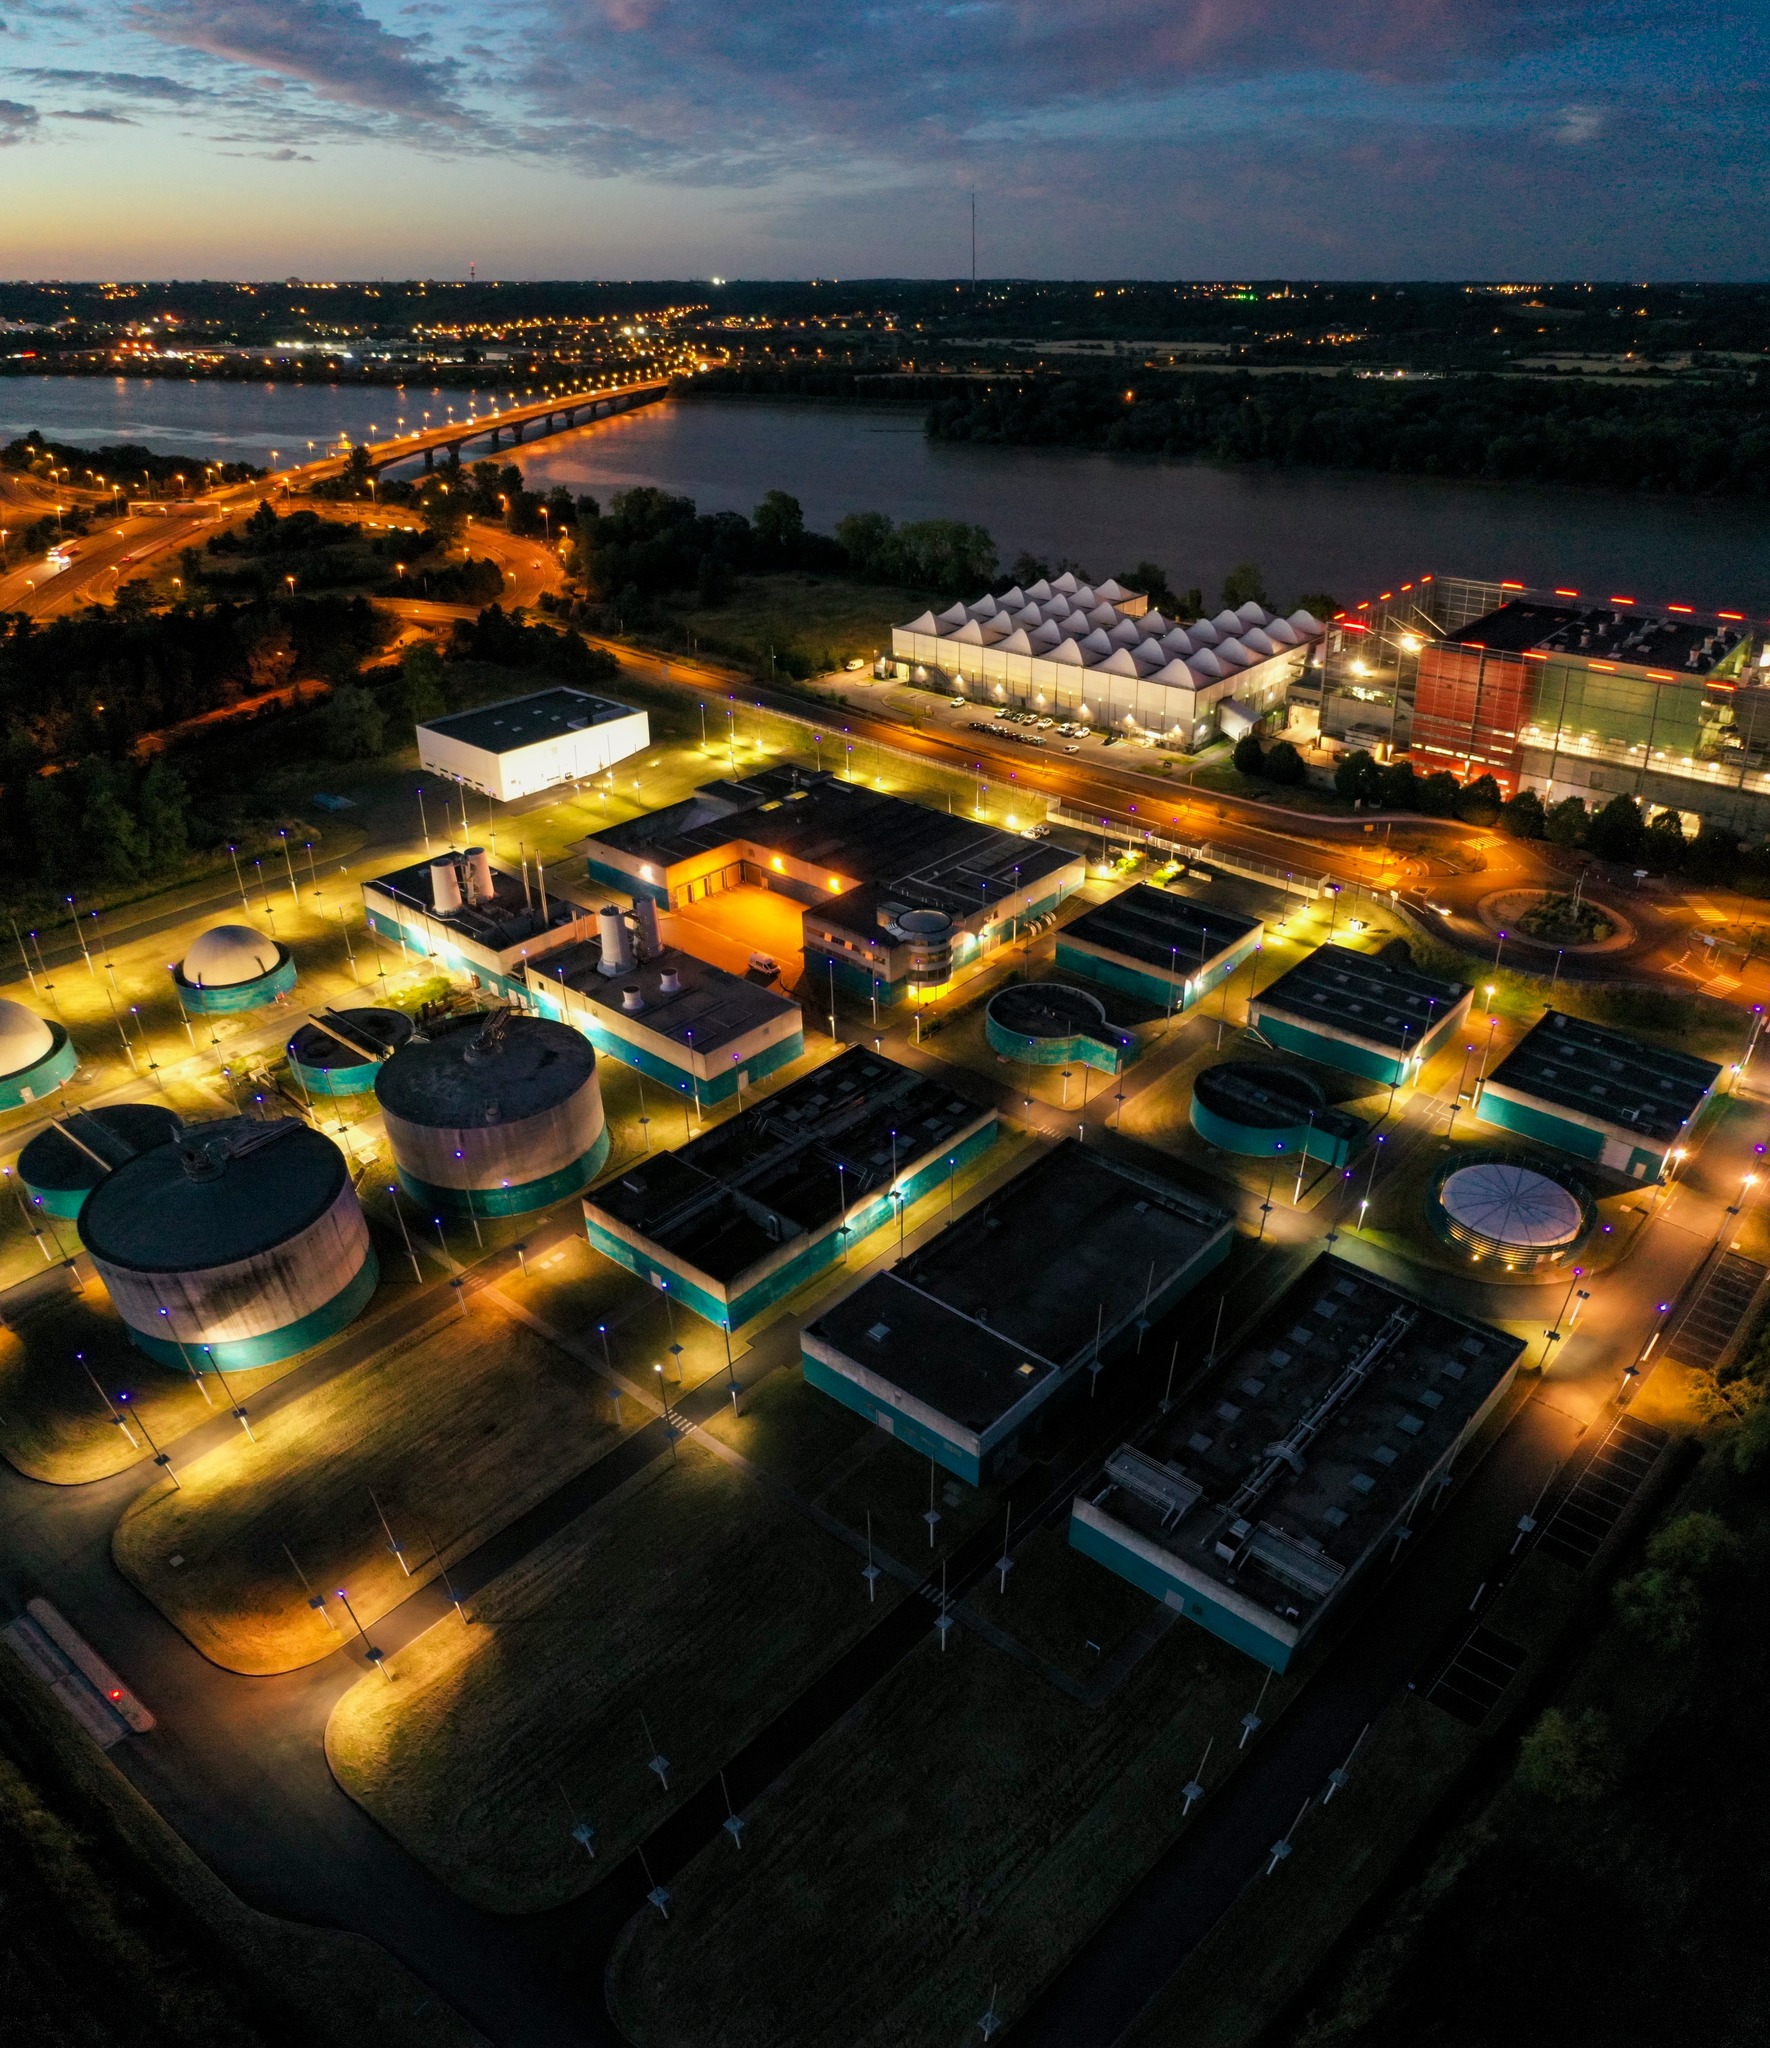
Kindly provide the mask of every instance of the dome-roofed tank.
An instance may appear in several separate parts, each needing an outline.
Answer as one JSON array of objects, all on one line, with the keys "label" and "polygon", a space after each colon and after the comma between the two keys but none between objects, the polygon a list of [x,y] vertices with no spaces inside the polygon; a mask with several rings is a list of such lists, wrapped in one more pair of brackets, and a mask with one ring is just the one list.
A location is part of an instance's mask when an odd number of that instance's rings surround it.
[{"label": "dome-roofed tank", "polygon": [[172,974],[185,1011],[202,1014],[243,1010],[265,1005],[295,986],[296,971],[288,948],[242,923],[223,923],[200,933]]},{"label": "dome-roofed tank", "polygon": [[1466,1150],[1447,1159],[1433,1179],[1427,1202],[1427,1215],[1437,1233],[1448,1243],[1468,1253],[1473,1261],[1492,1260],[1507,1271],[1528,1272],[1569,1259],[1593,1227],[1596,1211],[1590,1194],[1576,1174],[1557,1163],[1534,1157],[1527,1160],[1499,1150]]},{"label": "dome-roofed tank", "polygon": [[39,1100],[62,1084],[77,1068],[79,1058],[64,1027],[46,1020],[16,1001],[0,998],[0,1110]]},{"label": "dome-roofed tank", "polygon": [[287,1043],[287,1058],[296,1083],[314,1095],[348,1096],[371,1091],[384,1060],[410,1040],[414,1030],[412,1019],[401,1011],[364,1007],[321,1012],[297,1030]]},{"label": "dome-roofed tank", "polygon": [[525,1213],[581,1191],[597,1174],[609,1150],[593,1047],[578,1031],[551,1020],[501,1010],[459,1021],[428,1039],[415,1039],[386,1062],[376,1079],[376,1092],[401,1182],[415,1198],[443,1212],[492,1215]]},{"label": "dome-roofed tank", "polygon": [[19,1157],[19,1177],[31,1202],[54,1216],[75,1218],[98,1183],[135,1156],[169,1142],[179,1132],[180,1120],[172,1110],[157,1104],[120,1103],[72,1111],[32,1137]]},{"label": "dome-roofed tank", "polygon": [[118,1167],[91,1192],[78,1219],[79,1235],[136,1345],[174,1368],[249,1367],[272,1363],[310,1348],[348,1324],[367,1302],[378,1278],[377,1261],[344,1155],[332,1141],[299,1120],[231,1118],[183,1126],[176,1138]]}]

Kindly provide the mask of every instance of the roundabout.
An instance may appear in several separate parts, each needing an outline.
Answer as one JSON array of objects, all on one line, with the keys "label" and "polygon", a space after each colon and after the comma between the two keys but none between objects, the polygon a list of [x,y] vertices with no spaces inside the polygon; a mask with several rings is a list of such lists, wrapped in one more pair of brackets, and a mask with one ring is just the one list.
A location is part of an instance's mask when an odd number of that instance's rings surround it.
[{"label": "roundabout", "polygon": [[1480,923],[1493,935],[1565,953],[1600,954],[1625,951],[1636,942],[1636,927],[1613,905],[1575,890],[1532,888],[1496,892],[1481,899],[1475,910]]}]

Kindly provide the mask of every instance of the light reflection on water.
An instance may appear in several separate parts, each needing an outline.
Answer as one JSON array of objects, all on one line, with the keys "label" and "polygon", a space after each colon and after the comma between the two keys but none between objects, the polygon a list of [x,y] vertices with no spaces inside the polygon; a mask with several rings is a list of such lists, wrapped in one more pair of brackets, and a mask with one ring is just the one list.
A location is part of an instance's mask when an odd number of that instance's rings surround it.
[{"label": "light reflection on water", "polygon": [[[1154,559],[1178,588],[1197,583],[1213,598],[1227,568],[1246,559],[1260,563],[1276,601],[1322,590],[1348,602],[1428,571],[1575,587],[1587,594],[1770,613],[1770,507],[1740,500],[1694,501],[1526,486],[1493,486],[1352,473],[1222,467],[1155,458],[929,443],[917,408],[873,409],[757,401],[698,401],[656,405],[576,434],[499,453],[520,463],[531,486],[563,483],[599,497],[642,483],[693,497],[704,510],[751,510],[769,487],[793,492],[813,526],[827,530],[846,512],[876,508],[901,521],[948,516],[986,525],[1006,562],[1023,548],[1049,559],[1072,557],[1097,579]],[[409,427],[493,399],[485,392],[103,379],[0,378],[0,440],[37,426],[53,437],[90,443],[134,439],[157,449],[266,460],[273,445],[287,457],[343,433],[390,432],[401,410]]]}]

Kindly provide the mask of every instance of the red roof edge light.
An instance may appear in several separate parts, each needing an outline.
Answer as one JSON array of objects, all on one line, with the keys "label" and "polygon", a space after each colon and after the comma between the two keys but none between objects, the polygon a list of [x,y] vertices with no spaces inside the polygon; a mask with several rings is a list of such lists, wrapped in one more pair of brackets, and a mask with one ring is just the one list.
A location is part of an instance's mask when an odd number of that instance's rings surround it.
[{"label": "red roof edge light", "polygon": [[1727,611],[1722,611],[1715,614],[1719,618],[1731,621],[1743,621],[1744,615],[1737,612]]},{"label": "red roof edge light", "polygon": [[1502,580],[1499,586],[1502,589],[1513,589],[1522,590],[1527,586],[1521,582]]},{"label": "red roof edge light", "polygon": [[1606,601],[1611,604],[1632,606],[1637,602],[1631,597],[1617,596],[1613,595]]},{"label": "red roof edge light", "polygon": [[1687,605],[1669,604],[1665,607],[1668,612],[1684,614],[1691,614],[1694,608]]},{"label": "red roof edge light", "polygon": [[1571,598],[1578,597],[1579,592],[1575,589],[1557,587],[1552,594]]}]

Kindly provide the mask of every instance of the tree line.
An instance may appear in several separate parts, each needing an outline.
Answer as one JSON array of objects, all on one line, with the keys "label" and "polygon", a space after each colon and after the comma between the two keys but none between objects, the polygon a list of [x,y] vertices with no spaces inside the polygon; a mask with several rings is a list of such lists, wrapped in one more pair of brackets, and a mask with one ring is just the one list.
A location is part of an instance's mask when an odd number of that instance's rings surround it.
[{"label": "tree line", "polygon": [[702,606],[714,608],[730,599],[735,577],[801,570],[947,594],[973,595],[987,585],[997,566],[996,545],[983,527],[942,518],[899,525],[876,511],[847,516],[829,536],[808,528],[800,501],[785,491],[770,490],[748,517],[736,511],[701,513],[693,499],[648,486],[615,493],[604,512],[591,500],[581,500],[575,535],[579,570],[589,593],[630,621],[650,599],[691,589]]},{"label": "tree line", "polygon": [[926,430],[933,440],[1090,449],[1502,481],[1554,482],[1689,495],[1762,495],[1770,490],[1770,388],[1751,373],[1685,385],[1632,386],[1588,381],[1481,376],[1393,381],[1361,377],[1141,372],[1129,390],[1121,379],[1049,376],[937,402],[929,411]]}]

